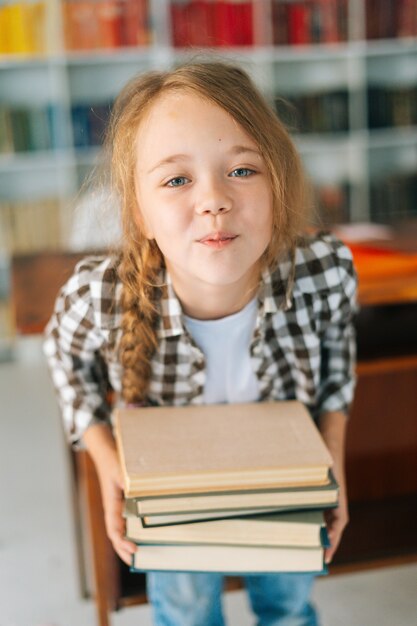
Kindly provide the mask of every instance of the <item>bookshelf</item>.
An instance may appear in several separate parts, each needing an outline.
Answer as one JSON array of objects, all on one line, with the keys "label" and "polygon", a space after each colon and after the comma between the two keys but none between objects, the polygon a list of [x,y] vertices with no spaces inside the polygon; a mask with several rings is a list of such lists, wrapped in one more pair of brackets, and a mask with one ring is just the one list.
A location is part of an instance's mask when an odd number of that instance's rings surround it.
[{"label": "bookshelf", "polygon": [[[293,133],[316,191],[316,203],[320,206],[325,222],[368,221],[384,222],[411,216],[415,210],[417,165],[417,9],[414,0],[196,0],[8,0],[0,6],[0,232],[0,247],[6,254],[73,247],[72,234],[82,182],[99,158],[99,146],[111,104],[122,85],[135,74],[146,69],[165,68],[195,54],[226,56],[244,65],[280,112]],[[37,221],[43,224],[37,235],[29,224]]]}]

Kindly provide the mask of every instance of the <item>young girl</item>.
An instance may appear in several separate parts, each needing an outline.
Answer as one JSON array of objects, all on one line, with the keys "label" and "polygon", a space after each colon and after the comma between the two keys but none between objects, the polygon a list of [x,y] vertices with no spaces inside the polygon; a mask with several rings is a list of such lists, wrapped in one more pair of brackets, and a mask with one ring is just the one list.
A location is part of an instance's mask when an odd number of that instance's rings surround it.
[{"label": "young girl", "polygon": [[[106,257],[90,257],[81,262],[59,296],[47,332],[45,348],[70,442],[85,446],[93,458],[100,481],[108,535],[118,555],[128,564],[136,547],[124,538],[122,511],[122,483],[111,426],[108,392],[110,387],[123,403],[170,405],[298,399],[310,409],[334,458],[334,472],[340,484],[340,504],[327,518],[331,544],[325,559],[330,562],[347,521],[343,455],[346,414],[353,394],[354,348],[352,321],[356,285],[350,252],[330,235],[304,235],[306,198],[301,163],[289,135],[242,69],[219,62],[187,64],[169,73],[152,72],[135,79],[123,90],[115,104],[107,144],[111,154],[112,178],[122,211],[123,239],[120,252]],[[222,577],[216,574],[152,573],[148,576],[148,592],[157,626],[222,626],[221,598]],[[314,626],[319,622],[309,599],[313,576],[307,575],[245,576],[249,597],[260,626]]]}]

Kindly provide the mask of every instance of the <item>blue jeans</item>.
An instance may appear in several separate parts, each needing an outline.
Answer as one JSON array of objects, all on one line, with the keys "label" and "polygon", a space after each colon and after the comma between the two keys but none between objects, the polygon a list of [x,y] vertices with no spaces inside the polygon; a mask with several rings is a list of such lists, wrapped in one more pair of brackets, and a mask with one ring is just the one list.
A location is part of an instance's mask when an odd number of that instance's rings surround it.
[{"label": "blue jeans", "polygon": [[[213,573],[178,573],[150,572],[147,577],[148,594],[152,607],[155,626],[224,626],[221,602],[221,594],[223,586],[223,575]],[[268,574],[243,576],[252,609],[257,617],[257,626],[318,626],[319,622],[315,611],[309,600],[314,576],[309,574]]]}]

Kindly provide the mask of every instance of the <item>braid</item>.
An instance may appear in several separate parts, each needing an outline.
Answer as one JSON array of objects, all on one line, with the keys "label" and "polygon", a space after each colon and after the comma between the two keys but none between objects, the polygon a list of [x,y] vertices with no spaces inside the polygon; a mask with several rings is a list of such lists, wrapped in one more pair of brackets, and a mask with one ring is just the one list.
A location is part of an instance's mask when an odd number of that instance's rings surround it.
[{"label": "braid", "polygon": [[122,337],[120,345],[120,358],[123,369],[122,386],[122,396],[126,403],[133,404],[143,403],[146,399],[151,372],[151,360],[157,344],[156,327],[157,316],[156,307],[158,296],[158,288],[156,284],[158,273],[161,266],[161,255],[155,243],[144,239],[140,246],[131,247],[123,251],[118,271],[123,286],[121,302],[123,312],[122,321]]}]

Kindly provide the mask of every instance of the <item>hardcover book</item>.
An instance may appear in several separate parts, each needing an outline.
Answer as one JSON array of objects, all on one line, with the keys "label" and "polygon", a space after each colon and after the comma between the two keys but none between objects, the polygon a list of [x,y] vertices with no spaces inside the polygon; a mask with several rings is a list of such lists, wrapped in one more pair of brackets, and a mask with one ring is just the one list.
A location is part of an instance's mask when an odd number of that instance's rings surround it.
[{"label": "hardcover book", "polygon": [[274,489],[278,487],[299,487],[325,485],[329,483],[329,470],[332,464],[332,458],[318,430],[304,405],[297,401],[172,407],[126,408],[115,410],[115,433],[124,482],[125,497],[137,497],[157,495]]},{"label": "hardcover book", "polygon": [[305,572],[324,573],[324,547],[280,547],[197,545],[158,545],[150,544],[140,546],[132,558],[132,564],[131,571],[171,571],[218,572],[226,574],[260,574],[284,572]]},{"label": "hardcover book", "polygon": [[317,547],[327,542],[324,518],[322,511],[296,511],[298,512],[268,514],[243,518],[237,518],[160,527],[145,527],[140,518],[131,515],[126,518],[126,537],[138,544],[209,544],[224,545],[288,546]]},{"label": "hardcover book", "polygon": [[131,500],[130,508],[139,516],[173,516],[180,514],[227,512],[235,513],[245,509],[263,509],[280,508],[278,509],[311,507],[318,508],[324,508],[336,506],[338,498],[338,485],[331,471],[329,477],[329,483],[325,485],[309,487],[281,488],[260,490],[250,490],[230,492],[221,492],[197,494],[173,495],[136,498]]}]

